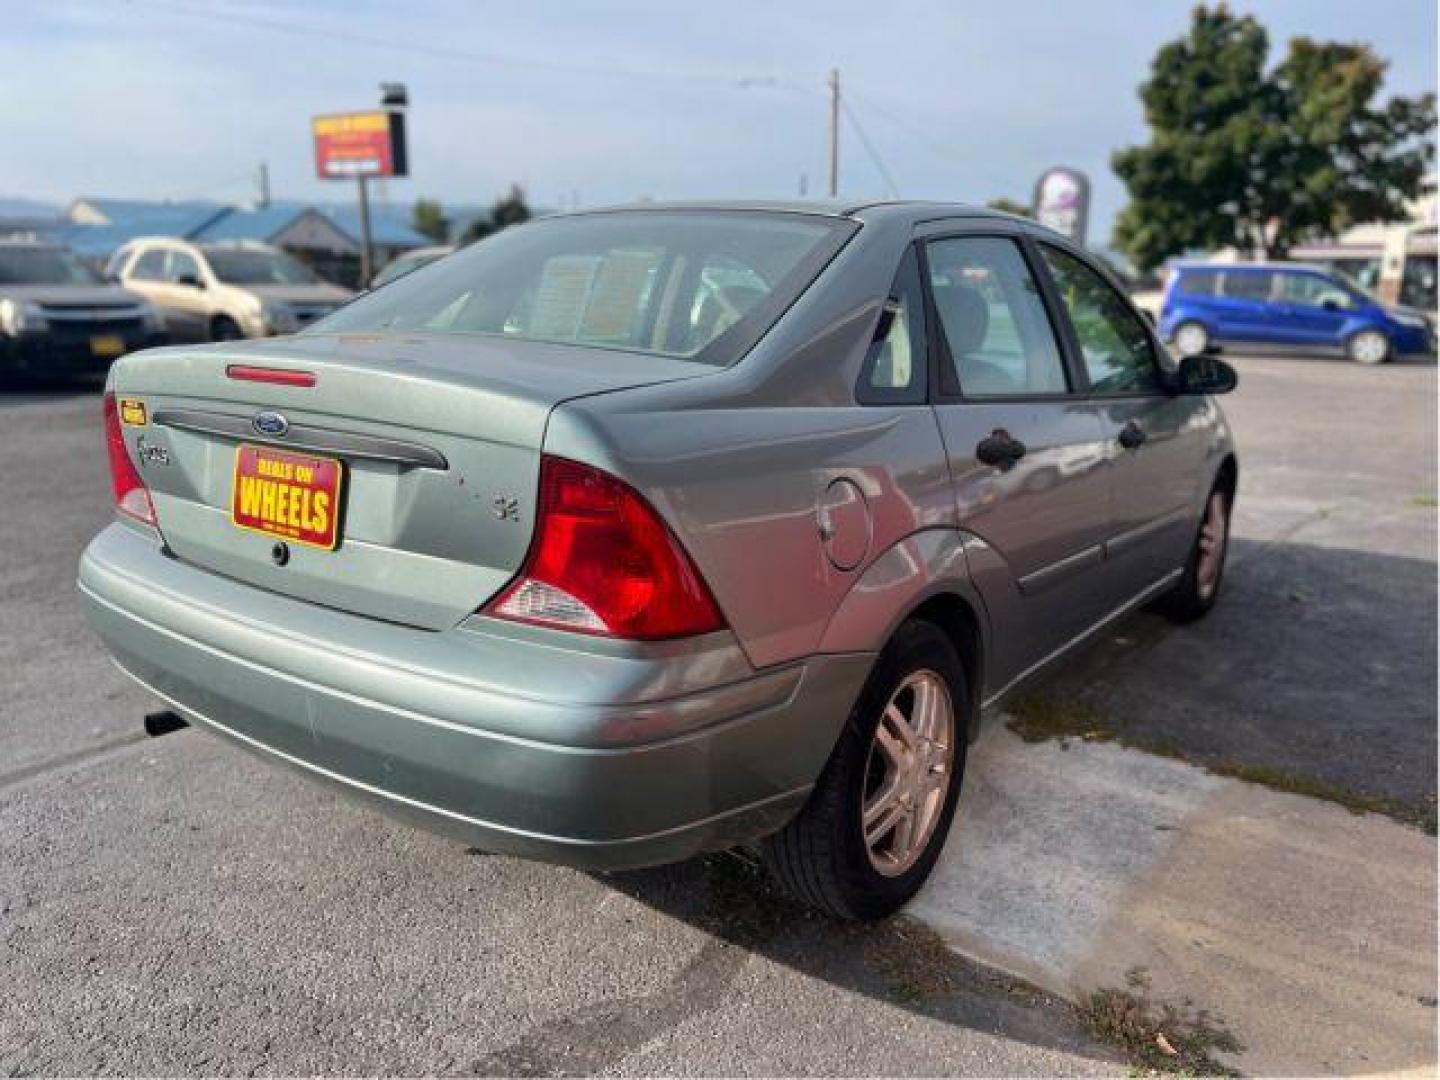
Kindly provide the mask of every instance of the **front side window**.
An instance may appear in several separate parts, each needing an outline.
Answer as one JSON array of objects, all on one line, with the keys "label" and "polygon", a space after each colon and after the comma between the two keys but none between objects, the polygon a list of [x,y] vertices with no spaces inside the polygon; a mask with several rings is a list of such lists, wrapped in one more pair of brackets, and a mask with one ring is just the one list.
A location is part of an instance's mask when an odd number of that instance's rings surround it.
[{"label": "front side window", "polygon": [[192,284],[200,280],[200,273],[198,264],[192,256],[184,252],[178,251],[172,251],[169,255],[166,272],[167,280],[173,284]]},{"label": "front side window", "polygon": [[1068,388],[1061,355],[1037,285],[1017,244],[1012,239],[993,237],[938,239],[927,248],[931,292],[949,355],[953,380],[964,397],[996,397],[1064,394]]},{"label": "front side window", "polygon": [[1156,355],[1151,337],[1141,318],[1117,291],[1097,272],[1073,256],[1043,243],[1041,251],[1066,309],[1081,352],[1091,389],[1099,393],[1149,392],[1161,387]]},{"label": "front side window", "polygon": [[917,256],[913,247],[908,249],[888,298],[862,371],[858,399],[864,404],[918,404],[926,401],[928,370],[923,297],[921,290]]},{"label": "front side window", "polygon": [[722,365],[736,361],[795,299],[856,228],[852,222],[812,215],[729,211],[655,211],[608,212],[543,218],[500,233],[360,299],[312,327],[308,332],[407,331],[493,336],[636,352]]},{"label": "front side window", "polygon": [[1352,297],[1338,284],[1318,274],[1302,273],[1283,273],[1276,275],[1275,300],[1306,307],[1344,309],[1352,306]]}]

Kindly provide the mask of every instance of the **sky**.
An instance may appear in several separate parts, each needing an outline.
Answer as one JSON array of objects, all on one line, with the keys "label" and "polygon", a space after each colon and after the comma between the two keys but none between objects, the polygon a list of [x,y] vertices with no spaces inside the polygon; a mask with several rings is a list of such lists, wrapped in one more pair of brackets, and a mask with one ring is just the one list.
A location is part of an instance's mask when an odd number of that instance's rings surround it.
[{"label": "sky", "polygon": [[[1125,193],[1108,166],[1113,149],[1144,141],[1146,129],[1136,92],[1158,47],[1188,27],[1190,0],[784,0],[677,3],[660,0],[100,0],[7,0],[0,38],[1,194],[64,203],[78,196],[253,199],[259,162],[267,162],[275,197],[332,202],[350,197],[349,184],[315,179],[308,120],[312,114],[373,107],[381,80],[408,85],[411,179],[386,181],[379,197],[399,206],[425,195],[454,203],[488,203],[514,181],[540,206],[598,205],[641,198],[783,197],[824,194],[827,179],[828,71],[838,68],[847,112],[841,123],[840,193],[846,198],[892,195],[981,203],[1000,195],[1027,202],[1036,177],[1051,164],[1077,166],[1093,180],[1091,243],[1104,244]],[[1232,9],[1257,15],[1269,29],[1275,58],[1293,35],[1366,42],[1391,63],[1386,91],[1407,94],[1435,88],[1437,19],[1435,0],[1236,0]]]}]

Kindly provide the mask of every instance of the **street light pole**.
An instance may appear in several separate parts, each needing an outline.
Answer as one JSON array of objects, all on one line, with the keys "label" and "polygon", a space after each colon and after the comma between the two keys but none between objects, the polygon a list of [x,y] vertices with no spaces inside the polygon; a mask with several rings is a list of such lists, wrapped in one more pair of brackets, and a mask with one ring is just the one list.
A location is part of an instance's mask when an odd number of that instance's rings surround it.
[{"label": "street light pole", "polygon": [[361,263],[360,286],[361,290],[369,288],[373,267],[372,238],[366,175],[357,174],[361,233]]},{"label": "street light pole", "polygon": [[839,129],[840,82],[838,69],[831,69],[828,81],[830,92],[829,146],[830,150],[829,167],[829,195],[832,199],[838,197],[839,159],[839,149],[838,145]]}]

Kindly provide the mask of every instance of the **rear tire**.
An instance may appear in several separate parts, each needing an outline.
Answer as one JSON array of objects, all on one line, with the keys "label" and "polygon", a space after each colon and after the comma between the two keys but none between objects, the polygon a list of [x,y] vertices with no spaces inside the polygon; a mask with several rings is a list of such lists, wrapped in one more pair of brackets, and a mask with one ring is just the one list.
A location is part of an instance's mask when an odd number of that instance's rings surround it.
[{"label": "rear tire", "polygon": [[1366,329],[1353,334],[1346,340],[1346,354],[1348,358],[1357,363],[1368,365],[1377,365],[1390,359],[1392,348],[1389,338],[1380,330]]},{"label": "rear tire", "polygon": [[1196,621],[1208,613],[1217,601],[1223,582],[1228,545],[1233,494],[1225,484],[1217,482],[1209,495],[1183,575],[1177,585],[1157,603],[1156,608],[1172,620],[1181,623]]},{"label": "rear tire", "polygon": [[238,324],[228,316],[220,315],[213,320],[211,327],[211,340],[216,342],[223,341],[240,340],[244,338],[244,334]]},{"label": "rear tire", "polygon": [[1172,336],[1176,350],[1182,357],[1203,355],[1210,346],[1210,336],[1206,327],[1197,321],[1186,321],[1179,325]]},{"label": "rear tire", "polygon": [[840,919],[873,920],[889,916],[914,896],[930,873],[949,832],[963,778],[970,704],[963,665],[950,637],[929,621],[913,620],[902,625],[881,654],[806,805],[784,829],[762,841],[762,856],[773,877],[798,900]]}]

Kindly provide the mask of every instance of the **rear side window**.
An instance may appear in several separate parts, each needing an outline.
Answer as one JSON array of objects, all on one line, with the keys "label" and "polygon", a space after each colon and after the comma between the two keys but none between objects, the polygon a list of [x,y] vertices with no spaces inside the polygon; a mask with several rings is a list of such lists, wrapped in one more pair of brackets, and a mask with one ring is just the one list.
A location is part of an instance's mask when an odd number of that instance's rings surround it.
[{"label": "rear side window", "polygon": [[1186,269],[1180,272],[1176,287],[1176,291],[1184,295],[1197,296],[1213,296],[1218,294],[1220,274],[1217,270]]},{"label": "rear side window", "polygon": [[1221,295],[1227,298],[1257,301],[1268,301],[1271,295],[1273,276],[1270,271],[1230,271],[1223,274],[1221,285]]},{"label": "rear side window", "polygon": [[1004,237],[974,237],[936,240],[927,247],[931,291],[950,361],[949,383],[956,383],[964,397],[997,397],[1063,394],[1069,390],[1060,352],[1036,283],[1016,243]]},{"label": "rear side window", "polygon": [[166,251],[162,249],[151,249],[142,254],[132,268],[129,276],[137,280],[152,281],[163,281],[165,277]]},{"label": "rear side window", "polygon": [[1160,381],[1152,339],[1140,316],[1098,272],[1069,254],[1042,244],[1041,250],[1067,311],[1079,345],[1091,388],[1098,393],[1148,392],[1159,388]]},{"label": "rear side window", "polygon": [[928,376],[927,345],[923,297],[916,253],[913,247],[908,250],[897,274],[863,368],[857,398],[862,404],[918,404],[926,401]]},{"label": "rear side window", "polygon": [[502,232],[440,262],[421,268],[354,302],[307,332],[406,331],[492,336],[639,352],[720,365],[737,361],[796,298],[857,227],[851,221],[806,214],[662,210],[613,212],[545,218]]}]

